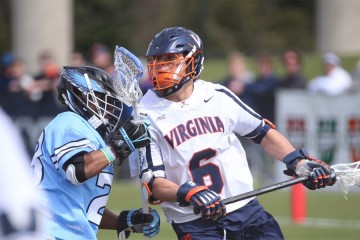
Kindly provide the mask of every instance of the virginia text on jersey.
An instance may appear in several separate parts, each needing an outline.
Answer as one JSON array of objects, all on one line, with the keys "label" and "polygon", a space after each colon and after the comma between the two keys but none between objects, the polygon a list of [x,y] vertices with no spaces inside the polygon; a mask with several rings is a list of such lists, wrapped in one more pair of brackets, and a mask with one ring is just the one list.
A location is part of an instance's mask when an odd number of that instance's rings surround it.
[{"label": "virginia text on jersey", "polygon": [[169,144],[173,149],[187,140],[200,135],[210,133],[224,132],[224,124],[218,116],[213,117],[203,117],[197,118],[190,120],[185,124],[180,124],[174,128],[166,135],[164,137]]}]

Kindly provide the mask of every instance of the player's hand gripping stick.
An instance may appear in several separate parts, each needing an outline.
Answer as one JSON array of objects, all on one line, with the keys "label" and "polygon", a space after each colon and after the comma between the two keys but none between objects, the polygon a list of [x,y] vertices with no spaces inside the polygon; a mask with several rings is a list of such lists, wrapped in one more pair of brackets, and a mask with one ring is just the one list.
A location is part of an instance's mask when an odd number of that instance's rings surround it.
[{"label": "player's hand gripping stick", "polygon": [[197,214],[202,213],[202,218],[206,220],[211,219],[215,221],[222,217],[226,215],[226,208],[219,195],[214,192],[215,191],[210,190],[205,186],[201,186],[191,181],[188,181],[180,186],[177,193],[177,201],[179,202],[179,206],[185,207],[190,205],[194,207],[194,213],[196,210]]},{"label": "player's hand gripping stick", "polygon": [[307,187],[308,189],[313,190],[326,187],[327,186],[332,186],[336,181],[336,175],[332,173],[330,166],[324,162],[313,157],[309,155],[307,151],[303,148],[294,151],[286,156],[283,160],[287,167],[287,171],[286,169],[283,173],[289,176],[301,177],[308,176],[308,180],[304,181],[303,185]]},{"label": "player's hand gripping stick", "polygon": [[133,209],[129,211],[122,211],[119,216],[117,222],[117,232],[119,240],[127,239],[131,232],[138,233],[142,233],[147,237],[151,238],[157,235],[160,230],[160,219],[159,215],[156,210],[150,208],[150,213],[143,213],[142,208],[138,209]]},{"label": "player's hand gripping stick", "polygon": [[134,150],[139,148],[146,147],[150,142],[150,134],[148,130],[149,123],[142,121],[136,121],[132,120],[125,123],[123,127],[109,134],[108,138],[111,144],[111,148],[114,152],[115,156],[120,160],[120,166],[124,159],[126,159]]}]

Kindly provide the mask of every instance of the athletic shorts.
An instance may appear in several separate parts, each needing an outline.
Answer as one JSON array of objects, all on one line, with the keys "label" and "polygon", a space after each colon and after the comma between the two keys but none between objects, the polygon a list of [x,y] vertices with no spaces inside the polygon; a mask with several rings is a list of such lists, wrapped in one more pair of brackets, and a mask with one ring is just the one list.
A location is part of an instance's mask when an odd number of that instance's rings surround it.
[{"label": "athletic shorts", "polygon": [[277,222],[273,217],[273,216],[266,212],[256,198],[244,206],[243,207],[228,214],[217,221],[197,219],[189,222],[181,223],[172,223],[172,227],[176,233],[179,240],[221,240],[225,239],[230,240],[280,240],[285,239]]}]

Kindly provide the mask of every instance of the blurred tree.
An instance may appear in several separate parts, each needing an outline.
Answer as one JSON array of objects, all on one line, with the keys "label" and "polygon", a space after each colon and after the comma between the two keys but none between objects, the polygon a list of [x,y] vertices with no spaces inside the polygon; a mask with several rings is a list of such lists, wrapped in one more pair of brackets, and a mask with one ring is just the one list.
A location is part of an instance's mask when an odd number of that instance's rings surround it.
[{"label": "blurred tree", "polygon": [[[314,51],[314,45],[315,7],[316,1],[290,0],[174,0],[74,0],[74,28],[75,48],[89,57],[90,47],[95,42],[101,42],[112,48],[116,45],[123,45],[139,56],[144,56],[149,42],[155,33],[166,27],[175,26],[183,26],[193,30],[201,36],[206,45],[206,56],[225,56],[226,52],[235,49],[239,49],[248,54],[255,54],[259,51],[268,50],[279,52],[286,48],[296,48],[302,51]],[[1,53],[10,48],[11,29],[10,0],[0,0],[0,47]]]},{"label": "blurred tree", "polygon": [[75,37],[76,49],[79,49],[86,54],[90,48],[91,44],[95,42],[102,42],[111,47],[115,46],[116,44],[124,46],[140,56],[145,56],[148,44],[151,39],[157,32],[166,27],[173,26],[184,26],[196,30],[201,28],[198,23],[200,18],[198,13],[202,8],[200,4],[202,0],[198,1],[158,0],[120,0],[116,1],[112,0],[77,0],[75,3]]},{"label": "blurred tree", "polygon": [[136,1],[128,1],[98,0],[76,0],[74,3],[74,12],[75,30],[74,34],[75,40],[75,48],[83,52],[86,57],[89,57],[91,45],[97,42],[103,43],[110,47],[115,47],[115,45],[120,45],[127,46],[133,39],[133,30],[137,19],[137,15],[133,11],[129,11]]},{"label": "blurred tree", "polygon": [[10,4],[10,0],[0,0],[0,55],[10,50],[11,50],[11,33],[10,28],[11,26],[10,21],[11,17]]},{"label": "blurred tree", "polygon": [[207,38],[211,39],[210,47],[220,46],[227,50],[240,49],[244,52],[250,54],[265,50],[278,51],[287,48],[297,48],[303,50],[313,50],[314,46],[314,15],[315,1],[304,1],[270,0],[266,1],[256,0],[246,0],[238,1],[234,0],[214,1],[209,0],[211,11],[209,15],[213,17],[210,20],[208,32],[210,36]]}]

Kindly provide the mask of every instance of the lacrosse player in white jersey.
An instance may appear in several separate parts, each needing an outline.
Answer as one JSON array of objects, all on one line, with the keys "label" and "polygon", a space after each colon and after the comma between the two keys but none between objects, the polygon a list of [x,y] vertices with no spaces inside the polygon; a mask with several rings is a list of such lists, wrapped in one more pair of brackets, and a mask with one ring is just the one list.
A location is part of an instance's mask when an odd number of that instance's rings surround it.
[{"label": "lacrosse player in white jersey", "polygon": [[[151,78],[153,91],[148,91],[142,99],[140,106],[140,114],[147,117],[151,124],[152,141],[146,148],[146,154],[148,169],[142,172],[143,184],[148,193],[150,203],[160,202],[168,222],[171,223],[179,239],[188,240],[225,239],[284,239],[281,230],[275,219],[263,209],[256,198],[239,201],[225,206],[221,200],[253,190],[253,179],[249,169],[245,152],[235,133],[252,140],[276,159],[283,160],[287,167],[287,174],[300,176],[307,175],[312,177],[304,184],[311,189],[320,188],[334,184],[335,179],[330,176],[330,168],[322,162],[310,159],[305,150],[296,150],[283,135],[274,129],[274,125],[260,116],[244,103],[227,88],[199,79],[203,66],[203,47],[201,39],[193,31],[180,27],[165,28],[155,36],[150,43],[146,54],[149,74]],[[193,208],[200,209],[200,215],[194,214]]]},{"label": "lacrosse player in white jersey", "polygon": [[[92,67],[85,66],[83,67],[65,67],[59,79],[58,86],[59,101],[68,106],[68,110],[55,117],[44,129],[39,137],[31,164],[34,170],[34,177],[37,181],[39,186],[46,193],[43,203],[54,216],[48,220],[49,227],[46,235],[48,239],[96,239],[96,235],[99,228],[117,230],[119,239],[128,238],[130,232],[142,232],[149,237],[154,237],[159,231],[160,220],[156,211],[151,209],[149,214],[144,214],[141,209],[133,209],[129,211],[123,211],[118,215],[105,208],[112,184],[115,162],[122,163],[135,148],[144,147],[149,144],[150,140],[147,123],[141,122],[134,122],[130,120],[132,109],[118,99],[112,83],[113,79],[105,71]],[[138,137],[142,137],[140,142]]]},{"label": "lacrosse player in white jersey", "polygon": [[32,182],[30,167],[30,159],[27,153],[18,130],[6,113],[0,107],[0,124],[1,128],[0,141],[0,240],[39,240],[44,229],[44,218],[46,213],[41,207],[39,201],[41,192],[37,190]]}]

